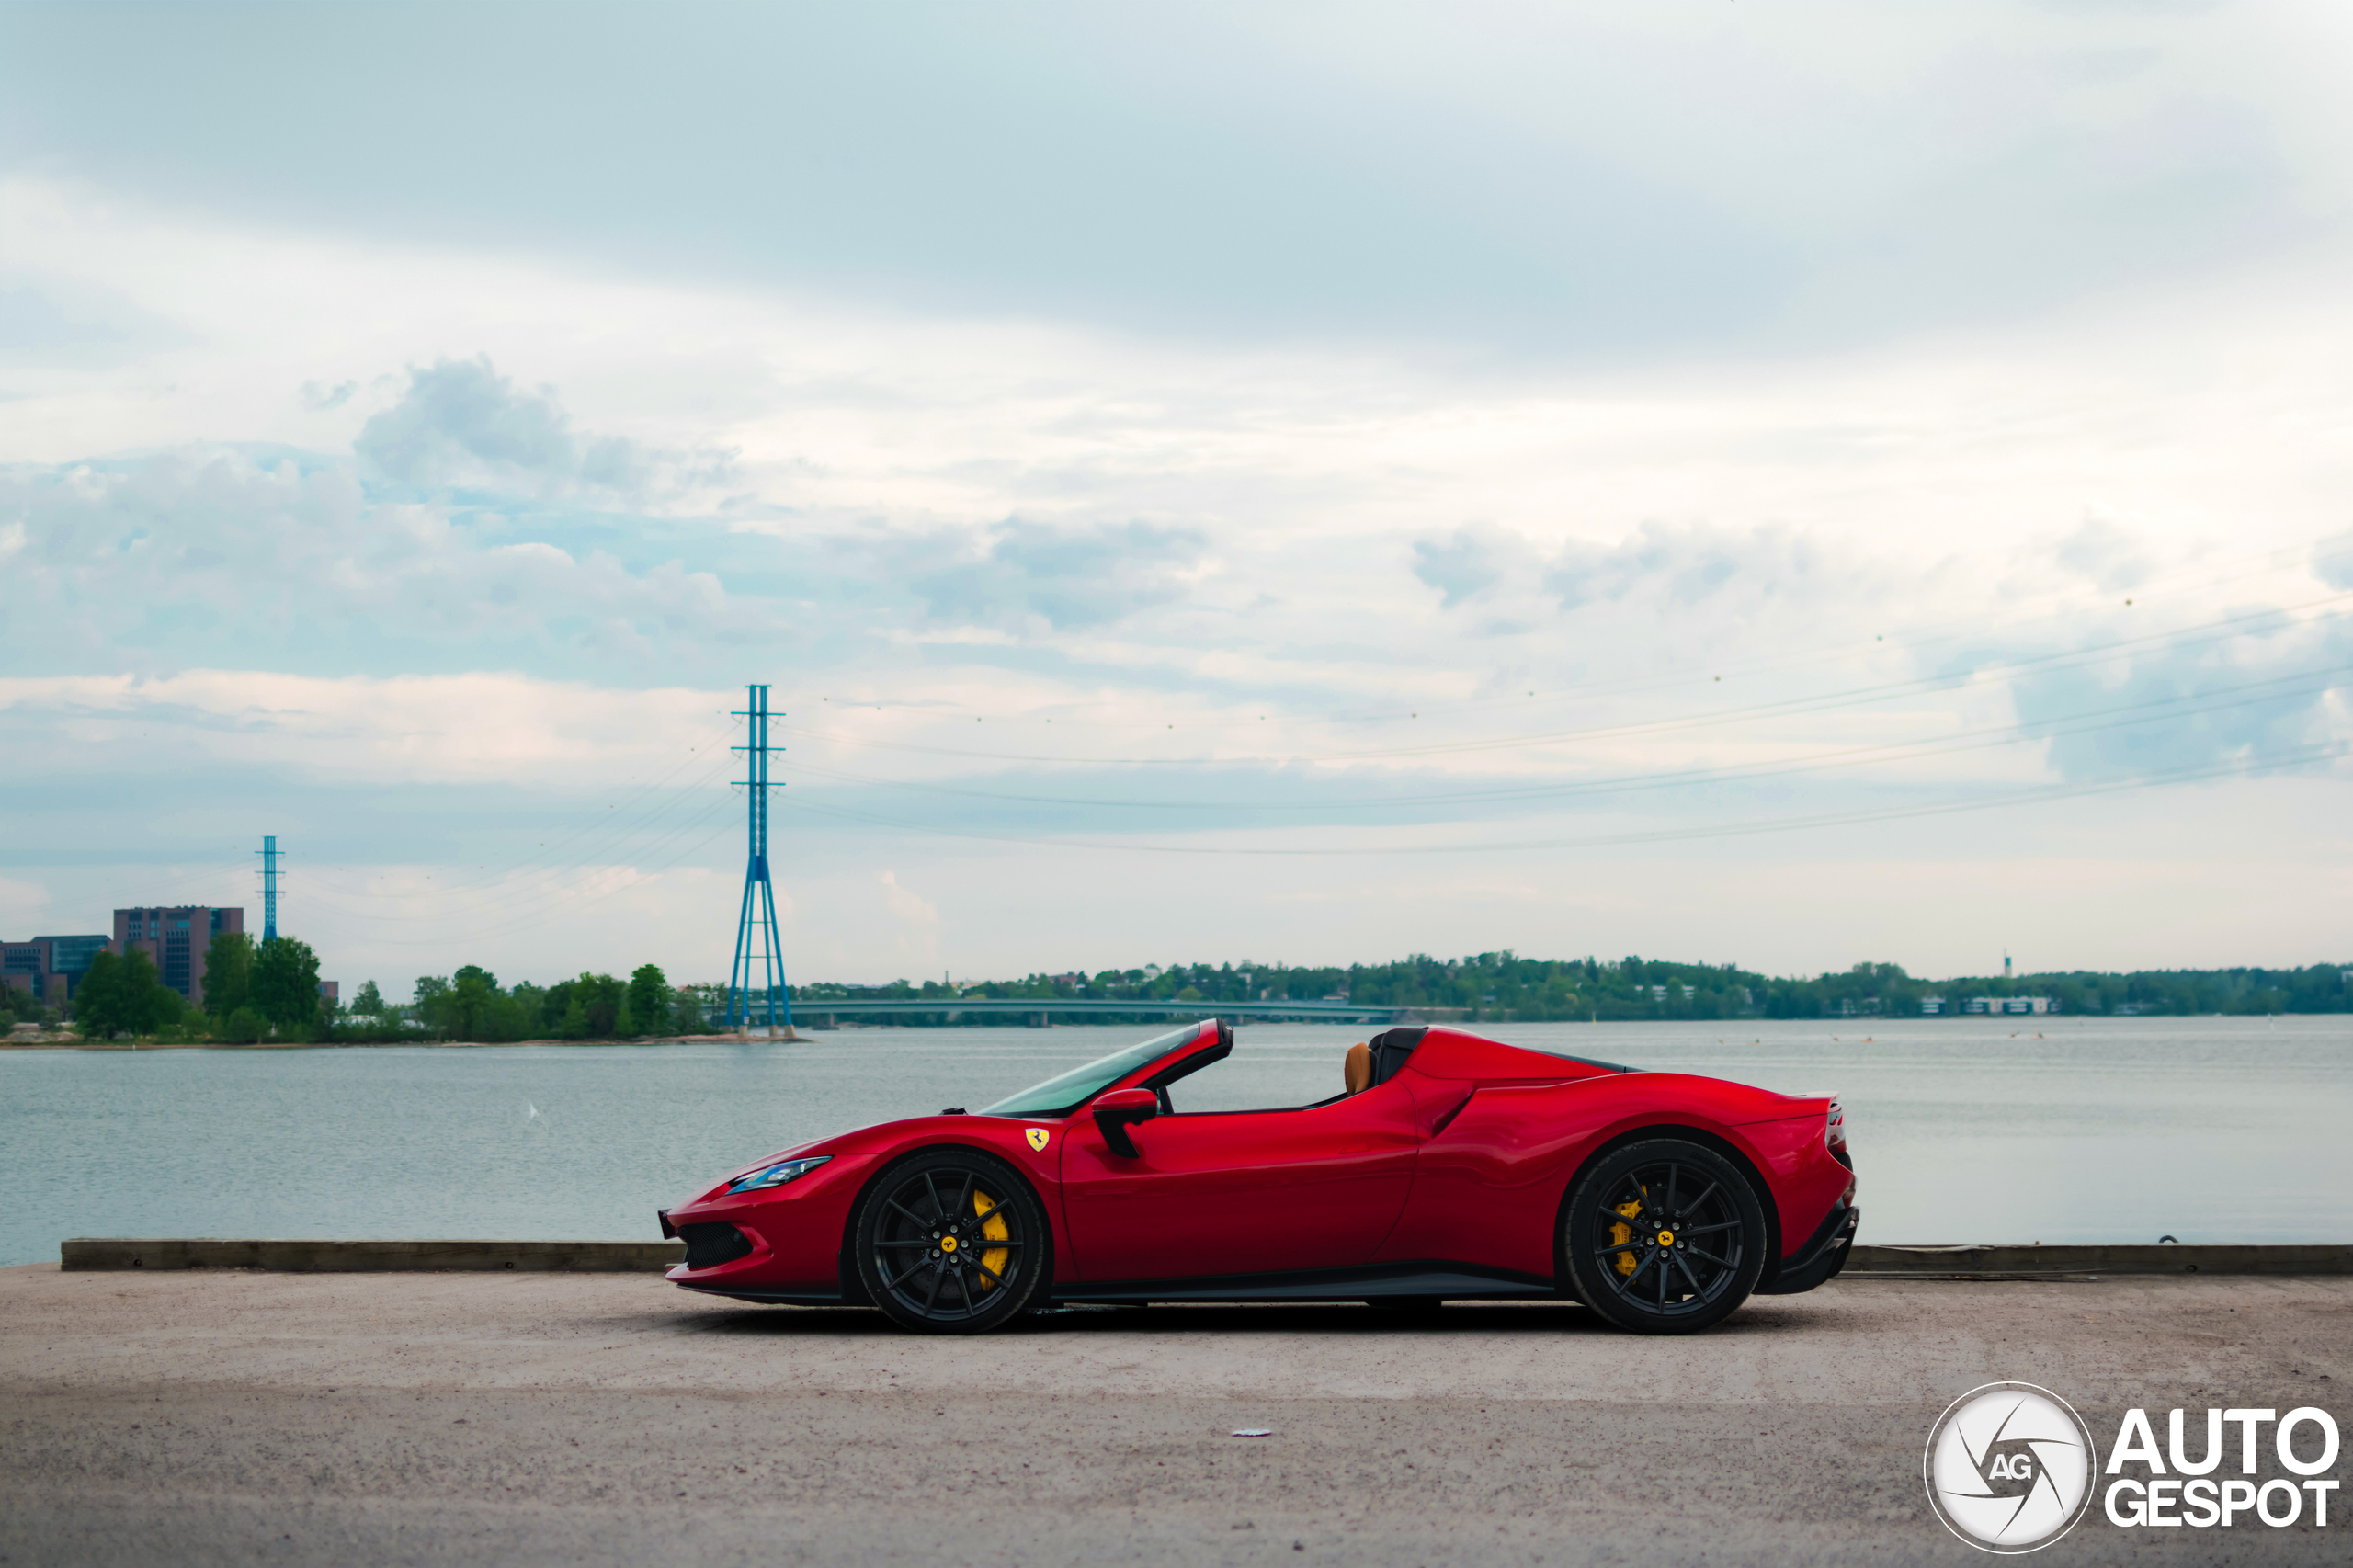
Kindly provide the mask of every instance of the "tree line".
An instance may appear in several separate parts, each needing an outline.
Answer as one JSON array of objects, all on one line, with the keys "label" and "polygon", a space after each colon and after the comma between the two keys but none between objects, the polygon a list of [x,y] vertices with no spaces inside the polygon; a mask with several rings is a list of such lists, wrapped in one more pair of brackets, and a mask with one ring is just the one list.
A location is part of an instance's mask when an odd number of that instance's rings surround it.
[{"label": "tree line", "polygon": [[899,981],[881,987],[815,983],[791,989],[794,1005],[810,1008],[826,999],[953,998],[1143,1000],[1204,1004],[1325,1000],[1398,1008],[1458,1008],[1475,1019],[1503,1020],[1793,1018],[1922,1015],[1928,1000],[1941,999],[1943,1014],[1958,1013],[1969,997],[2045,997],[2058,1012],[2096,1015],[2333,1013],[2353,1011],[2353,963],[2200,971],[2055,971],[2007,976],[1914,977],[1894,962],[1867,962],[1813,976],[1771,976],[1737,966],[1641,959],[1534,960],[1506,950],[1444,960],[1423,953],[1377,965],[1300,966],[1253,963],[1179,964],[965,983]]},{"label": "tree line", "polygon": [[165,984],[146,951],[134,948],[119,955],[101,950],[75,987],[71,1007],[75,1026],[85,1038],[109,1040],[120,1036],[172,1036],[247,1045],[267,1040],[306,1043],[332,1034],[334,1016],[321,995],[317,956],[306,943],[286,936],[257,942],[242,931],[214,934],[206,952],[202,1007],[191,1006],[176,991]]},{"label": "tree line", "polygon": [[348,1006],[344,1031],[350,1038],[390,1039],[426,1032],[442,1039],[502,1042],[536,1039],[610,1040],[703,1032],[711,987],[674,987],[657,965],[638,966],[626,980],[591,971],[545,986],[524,981],[502,987],[494,972],[476,965],[466,965],[449,976],[418,976],[409,1003],[388,1003],[373,980],[367,982]]},{"label": "tree line", "polygon": [[[304,941],[283,936],[258,943],[245,932],[215,934],[206,950],[202,1006],[193,1006],[165,983],[144,950],[100,951],[75,987],[70,1007],[74,1026],[85,1039],[145,1038],[214,1043],[369,1043],[428,1038],[499,1042],[533,1039],[608,1040],[700,1032],[710,1014],[724,1009],[722,987],[673,987],[658,965],[642,964],[626,980],[592,971],[543,987],[524,981],[504,988],[491,971],[471,964],[448,976],[419,976],[407,1004],[388,1003],[372,979],[342,1006],[323,996],[317,955]],[[45,1011],[28,994],[8,988],[8,1001],[18,1016],[38,1020]]]}]

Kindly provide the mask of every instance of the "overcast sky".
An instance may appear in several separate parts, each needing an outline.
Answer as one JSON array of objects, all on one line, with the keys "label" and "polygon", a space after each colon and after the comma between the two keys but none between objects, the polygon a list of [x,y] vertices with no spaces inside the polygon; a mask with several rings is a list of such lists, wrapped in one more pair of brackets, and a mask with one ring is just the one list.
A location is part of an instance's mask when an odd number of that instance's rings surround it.
[{"label": "overcast sky", "polygon": [[1212,960],[1331,963],[1426,952],[1675,957],[1802,972],[1879,959],[1921,971],[2318,962],[2353,955],[2353,524],[2352,8],[2327,3],[1342,6],[0,6],[0,935],[103,930],[119,904],[258,902],[249,851],[275,832],[293,866],[282,919],[349,989],[481,962],[510,980],[658,961],[679,980],[726,973],[745,853],[729,711],[761,680],[779,710],[775,859],[793,977],[866,980]]}]

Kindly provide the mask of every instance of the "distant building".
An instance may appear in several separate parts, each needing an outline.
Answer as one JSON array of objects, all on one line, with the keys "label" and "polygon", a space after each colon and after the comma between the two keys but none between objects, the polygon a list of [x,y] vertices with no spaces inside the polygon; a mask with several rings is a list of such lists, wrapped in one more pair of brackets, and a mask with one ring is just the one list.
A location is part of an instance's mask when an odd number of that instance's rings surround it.
[{"label": "distant building", "polygon": [[0,942],[0,982],[29,991],[37,1000],[59,1006],[71,998],[97,955],[112,946],[104,935],[40,936],[26,941]]},{"label": "distant building", "polygon": [[1963,1006],[1963,1012],[1973,1015],[2039,1015],[2050,1013],[2053,1007],[2049,997],[2001,997],[1981,996],[1968,999]]},{"label": "distant building", "polygon": [[1923,1016],[1940,1016],[1945,1008],[1945,999],[1940,996],[1930,996],[1920,999],[1920,1011]]},{"label": "distant building", "polygon": [[244,930],[244,909],[202,906],[116,909],[112,949],[121,954],[135,949],[144,951],[155,966],[163,983],[194,1005],[202,1005],[204,969],[207,950],[213,935]]}]

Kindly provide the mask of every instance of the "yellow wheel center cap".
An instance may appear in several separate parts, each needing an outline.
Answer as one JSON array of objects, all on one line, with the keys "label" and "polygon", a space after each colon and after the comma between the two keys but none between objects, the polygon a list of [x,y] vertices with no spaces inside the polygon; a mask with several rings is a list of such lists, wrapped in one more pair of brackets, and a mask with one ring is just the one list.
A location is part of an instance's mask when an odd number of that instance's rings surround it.
[{"label": "yellow wheel center cap", "polygon": [[951,1253],[957,1250],[959,1243],[953,1235],[942,1237],[939,1244],[943,1252]]},{"label": "yellow wheel center cap", "polygon": [[1671,1246],[1675,1244],[1674,1233],[1670,1230],[1663,1230],[1658,1233],[1657,1240],[1658,1244],[1663,1247]]}]

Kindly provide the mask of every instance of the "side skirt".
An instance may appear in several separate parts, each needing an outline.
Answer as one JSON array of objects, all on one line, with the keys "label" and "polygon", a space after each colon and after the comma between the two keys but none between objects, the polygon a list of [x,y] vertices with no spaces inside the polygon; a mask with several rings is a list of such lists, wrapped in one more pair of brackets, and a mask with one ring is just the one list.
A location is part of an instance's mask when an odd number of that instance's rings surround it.
[{"label": "side skirt", "polygon": [[1238,1276],[1097,1282],[1075,1281],[1055,1287],[1051,1295],[1055,1303],[1114,1303],[1217,1301],[1353,1301],[1398,1297],[1506,1300],[1563,1300],[1552,1279],[1441,1260],[1427,1260],[1354,1268]]}]

